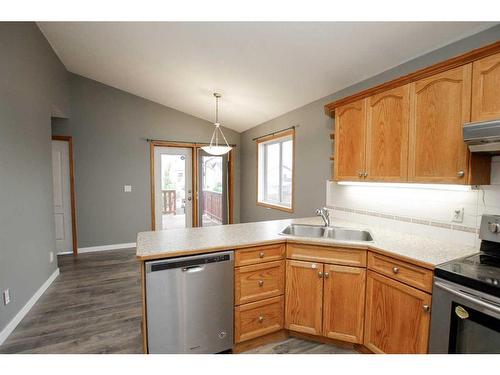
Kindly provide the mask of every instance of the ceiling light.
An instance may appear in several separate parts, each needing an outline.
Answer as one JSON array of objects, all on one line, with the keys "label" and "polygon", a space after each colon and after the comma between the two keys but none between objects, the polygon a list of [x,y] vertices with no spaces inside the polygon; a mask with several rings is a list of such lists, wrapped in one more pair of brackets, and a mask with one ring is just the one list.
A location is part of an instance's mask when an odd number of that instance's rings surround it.
[{"label": "ceiling light", "polygon": [[347,181],[340,181],[336,184],[343,185],[361,186],[370,187],[378,187],[399,188],[422,189],[446,190],[463,191],[469,191],[473,188],[469,185],[440,184],[432,184],[410,183],[387,183],[369,182]]},{"label": "ceiling light", "polygon": [[[209,146],[205,146],[201,147],[205,152],[212,155],[216,155],[216,156],[225,154],[229,152],[232,148],[228,143],[222,131],[218,118],[218,109],[219,99],[222,95],[218,93],[213,94],[216,99],[216,111],[215,124],[214,122],[215,128]],[[219,132],[222,137],[226,145],[219,145]]]}]

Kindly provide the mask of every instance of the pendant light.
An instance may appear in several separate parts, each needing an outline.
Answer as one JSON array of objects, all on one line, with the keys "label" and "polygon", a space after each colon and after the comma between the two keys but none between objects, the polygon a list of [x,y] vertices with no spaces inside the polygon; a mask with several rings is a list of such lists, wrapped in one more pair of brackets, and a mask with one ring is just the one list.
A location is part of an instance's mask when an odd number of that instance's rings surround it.
[{"label": "pendant light", "polygon": [[[204,146],[200,148],[206,152],[206,153],[217,156],[227,154],[232,148],[228,143],[223,133],[218,120],[218,110],[219,100],[222,94],[216,93],[213,94],[216,99],[216,113],[215,124],[214,122],[215,128],[209,146]],[[219,132],[226,145],[219,145]]]}]

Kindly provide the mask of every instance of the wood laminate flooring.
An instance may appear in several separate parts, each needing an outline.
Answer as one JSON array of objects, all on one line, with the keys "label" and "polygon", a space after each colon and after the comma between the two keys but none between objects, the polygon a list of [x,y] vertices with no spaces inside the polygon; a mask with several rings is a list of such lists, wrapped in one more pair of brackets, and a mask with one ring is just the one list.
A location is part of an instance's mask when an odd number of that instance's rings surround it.
[{"label": "wood laminate flooring", "polygon": [[[71,255],[57,256],[61,273],[0,348],[0,353],[49,353],[53,354],[74,353],[142,353],[141,316],[140,264],[135,257],[135,249],[127,249],[81,254],[75,258]],[[250,354],[339,354],[356,353],[350,349],[307,341],[295,338],[290,338],[283,341],[262,346],[246,352]]]}]

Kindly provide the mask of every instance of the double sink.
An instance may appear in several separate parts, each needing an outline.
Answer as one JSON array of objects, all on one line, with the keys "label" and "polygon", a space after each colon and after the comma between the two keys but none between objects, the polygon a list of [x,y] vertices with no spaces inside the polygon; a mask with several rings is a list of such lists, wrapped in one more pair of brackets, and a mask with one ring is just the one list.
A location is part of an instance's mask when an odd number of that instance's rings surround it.
[{"label": "double sink", "polygon": [[370,242],[374,240],[370,232],[363,230],[335,227],[330,227],[314,225],[298,224],[290,224],[279,233],[283,235],[317,238],[322,238],[342,241],[363,242]]}]

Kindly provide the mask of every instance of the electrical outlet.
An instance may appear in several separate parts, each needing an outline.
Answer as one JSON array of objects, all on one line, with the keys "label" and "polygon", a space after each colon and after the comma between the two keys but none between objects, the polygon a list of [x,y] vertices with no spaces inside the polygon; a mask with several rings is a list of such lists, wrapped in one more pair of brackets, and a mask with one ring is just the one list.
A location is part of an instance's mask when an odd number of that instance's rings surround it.
[{"label": "electrical outlet", "polygon": [[131,192],[132,190],[132,186],[130,185],[124,185],[124,192]]},{"label": "electrical outlet", "polygon": [[4,305],[5,305],[9,304],[11,300],[10,297],[10,289],[7,289],[3,291],[3,299]]},{"label": "electrical outlet", "polygon": [[54,252],[50,252],[49,255],[49,262],[52,263],[53,263],[54,259]]},{"label": "electrical outlet", "polygon": [[457,207],[453,209],[452,218],[452,222],[462,223],[463,222],[464,214],[464,208],[462,205],[461,207]]}]

